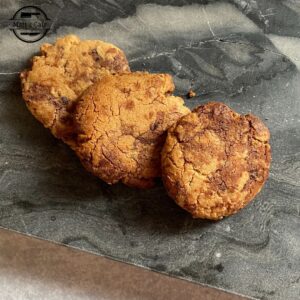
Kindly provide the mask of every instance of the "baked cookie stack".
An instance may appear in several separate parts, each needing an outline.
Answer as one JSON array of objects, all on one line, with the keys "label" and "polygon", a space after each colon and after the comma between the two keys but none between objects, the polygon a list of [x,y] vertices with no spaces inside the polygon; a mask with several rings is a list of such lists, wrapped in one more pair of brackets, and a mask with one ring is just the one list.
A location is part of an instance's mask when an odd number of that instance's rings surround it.
[{"label": "baked cookie stack", "polygon": [[192,214],[194,218],[218,219],[235,213],[253,199],[262,187],[268,176],[270,161],[269,131],[259,119],[252,115],[241,116],[222,103],[212,102],[195,108],[192,112],[185,106],[182,98],[173,95],[175,87],[171,76],[167,74],[150,74],[146,72],[131,72],[125,55],[122,50],[111,44],[100,41],[82,41],[73,34],[57,40],[54,45],[44,44],[41,48],[41,55],[33,57],[31,69],[21,72],[23,97],[27,106],[32,113],[45,127],[50,129],[54,136],[61,139],[75,151],[86,169],[109,184],[120,182],[132,187],[141,188],[151,188],[155,183],[155,179],[161,176],[168,193],[177,204]]}]

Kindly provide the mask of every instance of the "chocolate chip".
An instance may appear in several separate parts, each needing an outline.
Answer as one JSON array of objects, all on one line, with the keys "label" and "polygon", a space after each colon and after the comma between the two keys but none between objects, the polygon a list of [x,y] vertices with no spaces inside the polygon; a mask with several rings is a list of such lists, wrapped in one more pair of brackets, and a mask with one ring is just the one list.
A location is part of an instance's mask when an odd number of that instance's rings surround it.
[{"label": "chocolate chip", "polygon": [[159,125],[159,123],[160,122],[157,121],[153,122],[150,126],[150,130],[153,131],[157,129]]},{"label": "chocolate chip", "polygon": [[91,55],[93,59],[97,62],[100,62],[102,59],[98,53],[96,49],[92,49],[91,51]]},{"label": "chocolate chip", "polygon": [[61,100],[64,105],[67,105],[69,103],[69,99],[67,97],[63,96],[62,95]]}]

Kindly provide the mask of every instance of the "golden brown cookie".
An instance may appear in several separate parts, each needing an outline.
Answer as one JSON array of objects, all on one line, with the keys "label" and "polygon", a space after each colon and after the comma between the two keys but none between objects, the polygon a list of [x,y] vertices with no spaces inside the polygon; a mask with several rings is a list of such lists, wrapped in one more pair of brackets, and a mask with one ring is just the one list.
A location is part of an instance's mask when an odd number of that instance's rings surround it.
[{"label": "golden brown cookie", "polygon": [[29,109],[35,117],[57,137],[61,138],[67,142],[73,133],[72,122],[69,113],[75,101],[84,90],[104,75],[114,73],[128,72],[129,68],[127,60],[123,52],[114,45],[97,40],[87,40],[81,41],[76,35],[69,35],[58,39],[54,45],[44,43],[41,47],[41,55],[33,57],[31,70],[26,70],[21,73],[22,89],[24,99]]},{"label": "golden brown cookie", "polygon": [[246,205],[260,191],[268,176],[271,157],[269,141],[269,131],[259,119],[251,114],[243,116],[238,114],[222,103],[210,102],[195,109],[189,114],[183,117],[168,130],[168,135],[162,153],[162,176],[164,184],[169,194],[176,202],[180,206],[189,212],[196,218],[212,219],[216,220],[235,213]]},{"label": "golden brown cookie", "polygon": [[161,176],[160,161],[160,154],[165,138],[165,131],[182,116],[190,112],[180,97],[171,96],[174,86],[171,76],[166,74],[132,73],[106,76],[86,90],[76,105],[75,116],[78,134],[78,146],[75,150],[86,169],[110,184],[120,181],[130,186],[141,188],[147,188],[153,186],[155,178]]}]

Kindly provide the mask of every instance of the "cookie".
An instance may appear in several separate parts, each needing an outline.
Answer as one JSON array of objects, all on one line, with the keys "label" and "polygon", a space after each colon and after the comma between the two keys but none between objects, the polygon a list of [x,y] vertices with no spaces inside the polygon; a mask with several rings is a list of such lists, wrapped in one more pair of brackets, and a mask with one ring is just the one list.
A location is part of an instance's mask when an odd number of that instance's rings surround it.
[{"label": "cookie", "polygon": [[183,117],[169,129],[165,144],[162,151],[162,176],[164,184],[169,194],[179,206],[191,213],[193,217],[216,220],[235,213],[249,203],[261,189],[268,177],[271,157],[269,140],[270,136],[268,128],[254,115],[239,115],[224,104],[215,102],[210,102],[195,109],[189,114]]},{"label": "cookie", "polygon": [[165,140],[166,130],[181,117],[191,111],[184,105],[184,101],[179,97],[172,96],[174,86],[171,76],[166,74],[153,74],[136,72],[126,74],[108,75],[104,77],[85,91],[75,107],[75,119],[78,136],[76,152],[86,169],[106,182],[112,184],[120,181],[127,185],[139,188],[148,188],[154,185],[155,178],[161,176],[160,161],[160,153]]},{"label": "cookie", "polygon": [[54,136],[61,138],[67,142],[72,137],[73,129],[72,119],[70,113],[77,98],[84,90],[104,75],[124,72],[128,72],[129,68],[127,60],[123,52],[114,45],[97,40],[80,40],[76,35],[69,35],[58,39],[54,45],[44,43],[41,47],[41,55],[33,57],[31,70],[24,70],[21,74],[22,89],[23,97],[30,111],[45,127],[50,129]]}]

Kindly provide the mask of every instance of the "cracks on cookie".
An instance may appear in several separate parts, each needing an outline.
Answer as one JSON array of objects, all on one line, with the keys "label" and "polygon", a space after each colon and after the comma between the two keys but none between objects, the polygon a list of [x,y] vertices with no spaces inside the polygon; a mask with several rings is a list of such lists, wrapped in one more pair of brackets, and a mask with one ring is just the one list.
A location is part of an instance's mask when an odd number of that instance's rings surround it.
[{"label": "cracks on cookie", "polygon": [[[169,148],[165,146],[164,157],[164,180],[171,194],[177,203],[195,216],[216,219],[236,212],[250,201],[260,190],[267,177],[269,165],[269,149],[267,129],[260,124],[258,119],[254,125],[243,117],[223,105],[216,103],[210,103],[199,107],[187,116],[182,118],[178,123],[169,130],[168,142]],[[207,155],[218,159],[208,168],[209,172],[202,171],[202,159],[204,163]],[[199,130],[203,133],[207,131],[213,132],[213,134],[199,134]],[[177,160],[183,163],[183,167],[178,168]],[[203,122],[204,126],[191,126]],[[214,140],[214,136],[218,137],[222,143]],[[204,156],[196,156],[204,150]],[[221,145],[225,145],[224,152],[221,151]],[[263,138],[254,139],[257,134]],[[205,143],[207,147],[202,147],[200,143]],[[201,168],[197,168],[199,158]],[[214,146],[219,152],[214,152]],[[203,177],[197,179],[197,174]],[[209,141],[213,143],[209,146]]]},{"label": "cracks on cookie", "polygon": [[[184,104],[180,98],[168,99],[171,87],[169,76],[143,73],[130,74],[124,74],[105,77],[104,82],[100,82],[90,89],[82,96],[82,100],[77,107],[77,119],[79,130],[85,135],[90,138],[87,142],[80,145],[81,151],[80,156],[89,156],[89,160],[93,168],[92,172],[109,183],[120,181],[130,185],[150,186],[155,177],[160,177],[160,154],[165,138],[166,130],[180,117],[187,112],[182,108]],[[101,160],[102,154],[106,154],[105,160],[108,165]],[[149,86],[155,89],[147,94]],[[98,139],[98,135],[102,135],[102,139]],[[102,152],[98,154],[99,151],[100,147]]]}]

